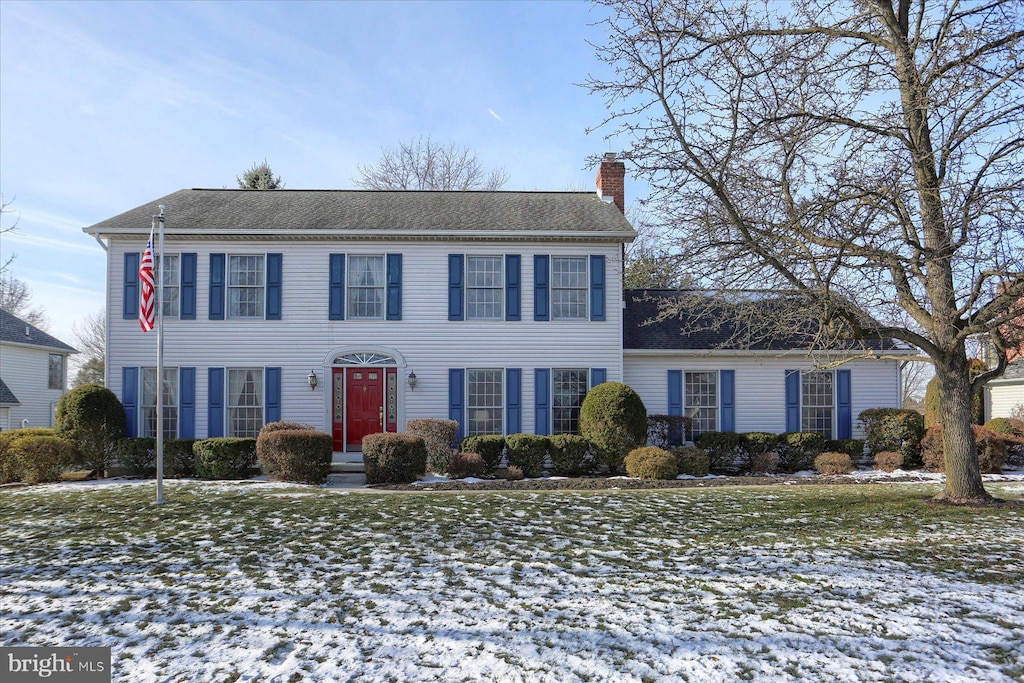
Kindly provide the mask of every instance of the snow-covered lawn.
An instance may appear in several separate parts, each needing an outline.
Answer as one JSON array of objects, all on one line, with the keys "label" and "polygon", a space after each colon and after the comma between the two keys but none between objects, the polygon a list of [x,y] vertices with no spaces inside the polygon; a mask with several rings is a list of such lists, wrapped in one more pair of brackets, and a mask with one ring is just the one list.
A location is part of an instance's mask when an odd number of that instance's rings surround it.
[{"label": "snow-covered lawn", "polygon": [[[166,506],[155,506],[151,483],[52,485],[0,492],[0,645],[110,645],[117,681],[1020,681],[1024,672],[1024,509],[959,509],[928,505],[934,484],[896,484],[578,492],[358,493],[261,483],[168,482]],[[1024,483],[990,483],[989,489],[1003,498],[1024,499]]]}]

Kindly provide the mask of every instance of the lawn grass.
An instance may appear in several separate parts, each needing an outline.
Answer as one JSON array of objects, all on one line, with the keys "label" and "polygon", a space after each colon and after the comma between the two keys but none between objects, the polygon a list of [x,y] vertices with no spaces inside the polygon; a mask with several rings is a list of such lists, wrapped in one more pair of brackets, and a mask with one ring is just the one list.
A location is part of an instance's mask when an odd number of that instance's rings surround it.
[{"label": "lawn grass", "polygon": [[[514,681],[661,680],[1020,680],[1024,675],[1024,616],[1024,509],[960,508],[929,504],[938,488],[930,485],[811,486],[633,491],[351,494],[281,484],[168,482],[165,506],[155,506],[153,484],[47,486],[0,492],[0,642],[4,645],[111,645],[117,680],[501,680]],[[1024,498],[1022,484],[991,484],[990,491],[1008,500]]]}]

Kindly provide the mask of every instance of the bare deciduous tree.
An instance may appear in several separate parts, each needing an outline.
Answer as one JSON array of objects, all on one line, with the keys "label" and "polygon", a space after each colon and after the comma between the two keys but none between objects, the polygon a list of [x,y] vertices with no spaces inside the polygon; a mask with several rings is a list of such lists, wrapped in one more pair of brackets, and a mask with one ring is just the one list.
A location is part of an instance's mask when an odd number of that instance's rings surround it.
[{"label": "bare deciduous tree", "polygon": [[48,327],[49,321],[43,309],[32,307],[31,301],[32,295],[31,290],[26,283],[8,274],[0,274],[0,308],[34,326],[45,331]]},{"label": "bare deciduous tree", "polygon": [[79,355],[73,358],[77,368],[73,384],[75,387],[89,383],[105,385],[105,312],[101,310],[88,315],[80,321],[73,324],[72,328],[76,338]]},{"label": "bare deciduous tree", "polygon": [[428,136],[405,142],[400,142],[397,148],[384,148],[377,163],[372,166],[358,166],[359,177],[352,180],[359,188],[375,190],[499,190],[509,179],[508,171],[503,166],[487,171],[475,153],[453,143],[443,145],[435,142]]},{"label": "bare deciduous tree", "polygon": [[[971,397],[1006,366],[1006,348],[1021,331],[1011,324],[1013,303],[1024,295],[1024,30],[1024,5],[1017,1],[899,0],[795,0],[791,3],[712,0],[605,0],[608,38],[597,55],[614,69],[606,79],[590,78],[588,86],[607,100],[609,134],[630,139],[625,156],[651,184],[653,206],[676,236],[675,246],[685,266],[700,282],[724,288],[766,287],[797,292],[828,326],[838,324],[859,339],[895,338],[916,346],[934,363],[942,400],[946,485],[940,501],[975,502],[991,499],[983,487],[971,424]],[[990,334],[999,356],[997,366],[971,380],[965,342],[976,334]]]},{"label": "bare deciduous tree", "polygon": [[[16,217],[10,225],[4,226],[3,219],[4,214],[10,214],[14,211],[9,207],[14,200],[7,200],[0,193],[0,235],[17,230],[18,219]],[[2,273],[7,269],[14,258],[13,254],[0,255],[0,273]]]},{"label": "bare deciduous tree", "polygon": [[627,218],[638,234],[636,239],[625,247],[624,260],[623,285],[626,289],[681,289],[690,285],[689,279],[680,267],[679,260],[668,248],[657,227],[647,214],[631,204],[626,211]]},{"label": "bare deciduous tree", "polygon": [[283,189],[284,185],[281,180],[280,175],[275,177],[267,161],[265,159],[262,163],[258,164],[254,162],[252,167],[236,178],[239,189],[250,190],[270,190]]}]

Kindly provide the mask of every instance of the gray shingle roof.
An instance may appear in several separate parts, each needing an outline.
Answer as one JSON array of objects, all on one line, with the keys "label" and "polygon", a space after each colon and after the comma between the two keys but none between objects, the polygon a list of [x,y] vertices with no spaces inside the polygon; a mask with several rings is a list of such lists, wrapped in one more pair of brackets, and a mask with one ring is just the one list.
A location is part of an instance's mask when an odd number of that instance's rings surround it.
[{"label": "gray shingle roof", "polygon": [[993,381],[1004,380],[1013,380],[1024,379],[1024,357],[1008,364],[1004,371],[1003,375]]},{"label": "gray shingle roof", "polygon": [[75,349],[69,345],[29,324],[5,310],[0,309],[0,341],[30,345],[77,353]]},{"label": "gray shingle roof", "polygon": [[[626,290],[623,326],[623,347],[627,350],[744,350],[767,351],[809,350],[816,336],[817,324],[806,312],[792,307],[784,298],[768,293],[746,293],[735,302],[729,302],[697,291],[649,290]],[[876,350],[896,350],[900,348],[892,339],[831,343],[831,349],[853,349],[865,347]],[[664,305],[672,307],[673,313],[657,321],[658,317]]]},{"label": "gray shingle roof", "polygon": [[295,232],[370,231],[381,233],[475,232],[480,231],[496,236],[513,232],[581,233],[600,237],[632,239],[635,234],[621,212],[592,192],[464,191],[274,190],[264,191],[217,189],[182,189],[84,229],[90,234],[137,233],[147,232],[159,204],[166,205],[166,234],[213,233]]},{"label": "gray shingle roof", "polygon": [[0,405],[21,405],[17,398],[4,382],[0,378]]}]

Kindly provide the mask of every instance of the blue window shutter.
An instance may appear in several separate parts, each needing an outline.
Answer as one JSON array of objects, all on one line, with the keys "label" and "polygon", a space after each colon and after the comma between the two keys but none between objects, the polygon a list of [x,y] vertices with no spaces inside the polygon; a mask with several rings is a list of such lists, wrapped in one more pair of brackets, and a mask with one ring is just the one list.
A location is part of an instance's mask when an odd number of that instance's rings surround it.
[{"label": "blue window shutter", "polygon": [[386,320],[402,320],[402,254],[386,254]]},{"label": "blue window shutter", "polygon": [[282,320],[282,291],[283,269],[283,255],[279,253],[267,253],[266,258],[266,305],[265,320]]},{"label": "blue window shutter", "polygon": [[139,278],[140,256],[139,252],[129,252],[124,254],[123,295],[123,319],[134,319],[139,317]]},{"label": "blue window shutter", "polygon": [[448,308],[448,321],[459,321],[464,320],[464,254],[448,254],[448,281],[449,285]]},{"label": "blue window shutter", "polygon": [[681,416],[683,414],[682,395],[682,370],[667,370],[668,392],[668,414]]},{"label": "blue window shutter", "polygon": [[607,370],[604,368],[590,368],[590,389],[606,381],[607,381]]},{"label": "blue window shutter", "polygon": [[606,321],[605,304],[605,257],[602,255],[592,255],[590,258],[590,321]]},{"label": "blue window shutter", "polygon": [[179,371],[179,414],[178,437],[184,439],[195,438],[195,387],[196,369],[192,367],[181,367]]},{"label": "blue window shutter", "polygon": [[800,431],[801,424],[800,413],[800,370],[785,370],[785,377],[786,432],[795,432]]},{"label": "blue window shutter", "polygon": [[211,438],[224,436],[224,378],[225,372],[224,368],[208,368],[208,431],[207,436]]},{"label": "blue window shutter", "polygon": [[126,418],[126,434],[129,439],[137,436],[138,414],[139,367],[122,367],[122,402]]},{"label": "blue window shutter", "polygon": [[550,434],[551,412],[550,387],[550,369],[535,369],[535,424],[534,433],[538,435],[546,435]]},{"label": "blue window shutter", "polygon": [[225,320],[225,278],[226,254],[220,253],[210,253],[209,299],[209,320]]},{"label": "blue window shutter", "polygon": [[548,321],[550,318],[549,301],[549,256],[545,255],[534,255],[534,321]]},{"label": "blue window shutter", "polygon": [[465,421],[465,399],[464,395],[465,385],[465,369],[449,369],[449,419],[456,421],[459,424],[456,436],[456,440],[459,444],[466,434]]},{"label": "blue window shutter", "polygon": [[735,370],[721,370],[719,374],[720,388],[719,394],[720,398],[720,421],[719,430],[725,432],[735,432]]},{"label": "blue window shutter", "polygon": [[197,253],[182,253],[180,258],[181,266],[180,297],[180,308],[179,317],[183,320],[196,320]]},{"label": "blue window shutter", "polygon": [[276,422],[281,420],[281,367],[266,367],[265,372],[265,423]]},{"label": "blue window shutter", "polygon": [[346,258],[345,254],[329,254],[329,320],[344,320],[345,316],[345,268]]},{"label": "blue window shutter", "polygon": [[521,256],[517,254],[510,254],[505,256],[505,320],[510,321],[521,321]]},{"label": "blue window shutter", "polygon": [[522,429],[522,411],[521,398],[522,370],[518,368],[508,368],[506,371],[506,412],[507,416],[506,425],[506,434],[512,434],[521,433]]},{"label": "blue window shutter", "polygon": [[837,400],[837,432],[836,434],[838,439],[851,439],[852,429],[851,379],[851,371],[847,369],[836,370]]}]

